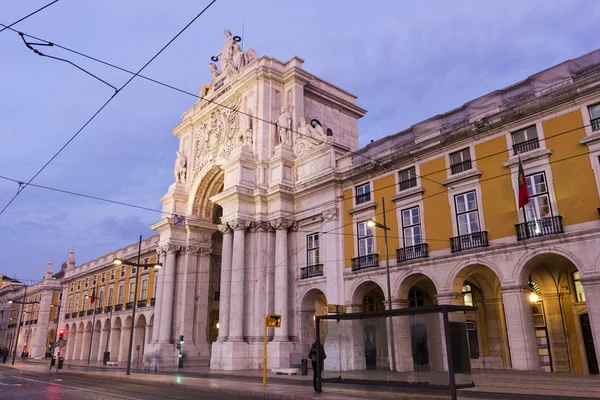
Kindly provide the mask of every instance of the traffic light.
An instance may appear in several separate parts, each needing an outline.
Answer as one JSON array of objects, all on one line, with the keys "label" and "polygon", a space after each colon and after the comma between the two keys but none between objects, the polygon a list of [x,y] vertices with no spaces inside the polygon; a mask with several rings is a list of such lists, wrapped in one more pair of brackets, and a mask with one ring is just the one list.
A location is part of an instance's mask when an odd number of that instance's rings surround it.
[{"label": "traffic light", "polygon": [[180,345],[183,345],[184,343],[184,336],[182,335],[180,335],[180,337],[179,341]]},{"label": "traffic light", "polygon": [[180,344],[176,344],[176,346],[177,350],[181,352],[181,345]]},{"label": "traffic light", "polygon": [[64,329],[61,329],[59,332],[59,340],[63,340],[64,338]]},{"label": "traffic light", "polygon": [[140,345],[136,345],[136,351],[139,351],[140,349]]}]

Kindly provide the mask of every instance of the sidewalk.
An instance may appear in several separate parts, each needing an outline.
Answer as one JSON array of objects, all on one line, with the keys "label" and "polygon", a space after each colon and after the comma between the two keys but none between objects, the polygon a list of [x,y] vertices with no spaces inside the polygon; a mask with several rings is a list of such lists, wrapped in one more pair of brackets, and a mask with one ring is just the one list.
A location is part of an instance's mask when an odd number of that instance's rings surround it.
[{"label": "sidewalk", "polygon": [[[390,398],[411,399],[449,399],[448,391],[412,389],[374,386],[323,383],[323,394],[317,394],[313,391],[311,370],[308,376],[294,375],[290,376],[269,374],[267,380],[268,384],[266,388],[261,384],[262,371],[212,371],[205,367],[186,367],[181,373],[171,372],[134,372],[129,376],[125,375],[125,366],[107,367],[99,363],[93,363],[89,366],[84,362],[69,361],[59,373],[86,376],[94,375],[99,377],[165,386],[201,387],[205,390],[228,394],[258,395],[268,398],[291,399],[309,399],[313,398],[330,399],[354,398],[359,399],[386,399]],[[600,398],[600,377],[553,373],[489,370],[487,371],[476,371],[470,377],[475,383],[476,387],[458,390],[459,398],[476,399],[480,398],[513,399],[533,398],[537,399],[562,397],[567,398]],[[13,367],[38,372],[49,373],[49,360],[36,361],[29,360],[25,362],[20,361]],[[326,375],[335,376],[339,374],[332,372]]]}]

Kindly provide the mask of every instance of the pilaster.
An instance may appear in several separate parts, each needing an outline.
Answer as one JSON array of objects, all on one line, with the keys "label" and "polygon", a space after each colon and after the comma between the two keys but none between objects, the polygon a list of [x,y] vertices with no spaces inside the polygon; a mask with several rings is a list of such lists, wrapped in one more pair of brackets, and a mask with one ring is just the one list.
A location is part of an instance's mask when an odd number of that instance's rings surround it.
[{"label": "pilaster", "polygon": [[232,266],[233,236],[232,231],[228,225],[221,225],[219,228],[223,234],[222,247],[221,272],[220,287],[219,316],[219,328],[217,341],[224,342],[229,335],[230,305],[231,281]]},{"label": "pilaster", "polygon": [[231,275],[230,310],[229,341],[239,342],[243,340],[244,314],[244,306],[245,250],[245,232],[249,225],[247,220],[237,219],[229,223],[233,233],[233,245]]},{"label": "pilaster", "polygon": [[290,324],[289,317],[289,299],[288,276],[288,230],[293,224],[293,220],[285,218],[279,218],[269,223],[276,230],[275,259],[275,313],[280,314],[282,318],[281,327],[275,330],[274,335],[274,341],[289,341],[289,328]]},{"label": "pilaster", "polygon": [[586,277],[581,279],[582,284],[583,284],[590,325],[591,327],[597,361],[600,360],[600,276],[594,276],[592,277]]},{"label": "pilaster", "polygon": [[539,358],[537,350],[537,341],[535,335],[531,305],[528,298],[530,293],[529,288],[518,286],[501,289],[506,319],[507,333],[509,343],[512,365],[512,369],[517,370],[526,370],[535,371],[539,370]]}]

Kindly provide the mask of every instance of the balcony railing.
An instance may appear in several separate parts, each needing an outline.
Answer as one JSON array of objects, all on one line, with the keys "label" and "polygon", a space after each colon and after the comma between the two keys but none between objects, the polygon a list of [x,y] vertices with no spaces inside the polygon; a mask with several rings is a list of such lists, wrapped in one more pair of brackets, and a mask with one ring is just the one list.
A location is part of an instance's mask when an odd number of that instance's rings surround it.
[{"label": "balcony railing", "polygon": [[94,311],[94,309],[91,309],[87,310],[87,315],[90,316],[88,315],[93,315]]},{"label": "balcony railing", "polygon": [[112,311],[113,306],[111,305],[106,305],[104,309],[105,313],[108,313]]},{"label": "balcony railing", "polygon": [[101,308],[103,307],[97,307],[96,309],[96,313],[99,314],[101,314],[103,309]]},{"label": "balcony railing", "polygon": [[368,255],[362,256],[352,259],[352,270],[354,271],[372,267],[375,267],[379,265],[378,254],[370,254]]},{"label": "balcony railing", "polygon": [[114,306],[114,311],[121,311],[123,309],[123,305],[122,304],[118,304]]},{"label": "balcony railing", "polygon": [[150,306],[154,306],[155,304],[155,297],[154,297],[150,299]]},{"label": "balcony railing", "polygon": [[600,118],[596,118],[591,120],[592,131],[599,131],[600,129]]},{"label": "balcony railing", "polygon": [[80,316],[78,317],[81,317],[85,316],[86,311],[84,310],[80,311],[79,311],[78,315]]},{"label": "balcony railing", "polygon": [[400,182],[400,191],[406,190],[410,188],[418,186],[417,185],[417,181],[416,176],[415,178],[411,178]]},{"label": "balcony railing", "polygon": [[514,155],[520,154],[534,150],[539,148],[539,141],[538,137],[533,139],[529,140],[516,144],[513,145],[513,151]]},{"label": "balcony railing", "polygon": [[451,243],[451,253],[467,250],[475,248],[485,247],[489,246],[488,239],[487,231],[483,231],[454,237],[450,239]]},{"label": "balcony railing", "polygon": [[72,314],[71,312],[71,317],[74,318],[76,318],[78,314],[77,312],[73,312]]},{"label": "balcony railing", "polygon": [[472,164],[471,160],[467,160],[465,161],[451,165],[451,170],[452,174],[456,174],[472,169]]},{"label": "balcony railing", "polygon": [[137,307],[141,308],[146,307],[147,303],[147,300],[145,299],[141,300],[138,300],[137,305]]},{"label": "balcony railing", "polygon": [[397,262],[403,262],[415,259],[424,258],[428,257],[428,244],[426,243],[419,244],[402,248],[396,250]]},{"label": "balcony railing", "polygon": [[529,221],[515,225],[517,237],[519,241],[531,238],[548,235],[563,233],[564,231],[562,223],[562,216],[554,216],[552,217],[548,217],[533,221]]},{"label": "balcony railing", "polygon": [[220,291],[215,291],[214,294],[214,300],[216,301],[220,301]]},{"label": "balcony railing", "polygon": [[322,276],[323,274],[323,264],[315,264],[317,265],[313,265],[301,268],[301,279],[305,279],[318,276]]},{"label": "balcony railing", "polygon": [[70,319],[70,315],[71,317],[70,313],[66,313],[65,315],[65,319]]},{"label": "balcony railing", "polygon": [[125,305],[126,310],[132,309],[134,304],[134,302],[130,302],[126,303],[126,307]]}]

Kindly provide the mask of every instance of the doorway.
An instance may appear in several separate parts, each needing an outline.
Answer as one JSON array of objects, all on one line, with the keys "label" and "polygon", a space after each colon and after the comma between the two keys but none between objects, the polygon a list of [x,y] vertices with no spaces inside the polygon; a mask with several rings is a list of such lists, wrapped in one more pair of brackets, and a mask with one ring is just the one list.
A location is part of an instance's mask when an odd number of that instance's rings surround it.
[{"label": "doorway", "polygon": [[377,353],[376,332],[376,328],[373,326],[366,326],[364,329],[364,339],[365,355],[366,369],[376,369],[377,365]]},{"label": "doorway", "polygon": [[412,349],[413,361],[415,367],[427,367],[426,370],[428,370],[429,364],[429,359],[427,339],[427,330],[425,324],[418,323],[411,325],[411,345]]},{"label": "doorway", "polygon": [[583,339],[584,348],[585,350],[589,373],[598,375],[600,372],[595,350],[591,326],[589,320],[589,315],[586,313],[580,315],[580,321]]}]

